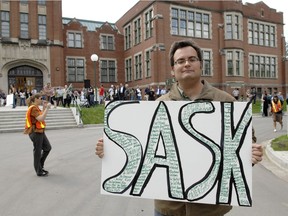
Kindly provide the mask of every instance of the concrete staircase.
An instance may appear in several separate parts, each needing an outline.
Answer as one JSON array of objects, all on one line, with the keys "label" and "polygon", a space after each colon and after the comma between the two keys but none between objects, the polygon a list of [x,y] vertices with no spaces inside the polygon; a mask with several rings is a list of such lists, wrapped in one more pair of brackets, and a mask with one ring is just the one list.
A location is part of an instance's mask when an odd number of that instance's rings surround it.
[{"label": "concrete staircase", "polygon": [[[20,132],[24,131],[25,123],[25,115],[28,108],[26,107],[20,107],[22,108],[16,107],[16,109],[11,109],[13,108],[8,109],[4,109],[0,108],[0,133],[13,132]],[[57,109],[51,108],[49,111],[45,121],[46,123],[46,128],[47,130],[51,129],[74,128],[78,127],[75,119],[71,109],[67,108],[57,107]]]}]

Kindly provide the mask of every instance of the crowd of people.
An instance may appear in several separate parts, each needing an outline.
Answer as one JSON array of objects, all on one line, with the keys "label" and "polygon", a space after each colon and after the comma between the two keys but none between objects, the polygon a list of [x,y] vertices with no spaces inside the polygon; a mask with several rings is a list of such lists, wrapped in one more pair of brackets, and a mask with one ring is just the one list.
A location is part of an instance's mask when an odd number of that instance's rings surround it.
[{"label": "crowd of people", "polygon": [[[277,132],[277,121],[280,125],[280,130],[282,130],[283,126],[283,108],[285,101],[281,91],[275,91],[273,94],[269,93],[265,90],[264,90],[263,94],[259,97],[261,105],[261,113],[263,117],[267,117],[272,116],[273,122],[273,128],[274,132]],[[246,101],[249,101],[256,105],[257,95],[256,90],[257,89],[253,88],[252,89],[248,89],[246,92]],[[236,99],[234,100],[241,101],[245,101],[243,96],[242,94],[239,98],[240,93],[239,88],[234,88],[231,94]],[[288,103],[288,94],[287,92],[286,103],[287,105]]]},{"label": "crowd of people", "polygon": [[153,86],[148,85],[144,90],[144,91],[138,86],[135,88],[129,88],[128,84],[124,84],[124,86],[121,82],[120,85],[111,85],[111,87],[106,91],[105,95],[105,99],[110,101],[115,100],[139,100],[154,101],[159,97],[167,93],[167,91],[165,86],[157,86],[156,91]]}]

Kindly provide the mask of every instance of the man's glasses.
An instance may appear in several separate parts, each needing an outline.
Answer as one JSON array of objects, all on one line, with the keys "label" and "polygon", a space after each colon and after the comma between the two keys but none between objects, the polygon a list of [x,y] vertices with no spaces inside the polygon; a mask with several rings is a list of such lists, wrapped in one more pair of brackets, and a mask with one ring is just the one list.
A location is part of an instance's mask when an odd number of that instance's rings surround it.
[{"label": "man's glasses", "polygon": [[192,64],[199,61],[199,58],[195,57],[196,56],[192,56],[186,59],[179,59],[174,62],[174,64],[180,65],[181,66],[185,65],[188,60],[189,65],[190,64]]}]

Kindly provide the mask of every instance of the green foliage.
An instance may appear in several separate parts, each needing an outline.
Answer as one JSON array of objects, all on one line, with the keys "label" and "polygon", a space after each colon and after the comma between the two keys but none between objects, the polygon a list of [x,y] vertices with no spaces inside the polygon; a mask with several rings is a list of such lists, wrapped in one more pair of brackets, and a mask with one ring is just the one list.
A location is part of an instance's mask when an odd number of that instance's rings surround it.
[{"label": "green foliage", "polygon": [[103,124],[104,120],[104,105],[96,105],[98,106],[93,106],[89,108],[81,108],[82,120],[84,125],[87,124]]},{"label": "green foliage", "polygon": [[271,144],[271,148],[272,147],[274,151],[288,151],[288,137],[287,135],[283,135],[279,137],[272,140]]},{"label": "green foliage", "polygon": [[257,100],[255,104],[252,104],[252,112],[253,114],[260,113],[261,113],[261,101],[259,100]]}]

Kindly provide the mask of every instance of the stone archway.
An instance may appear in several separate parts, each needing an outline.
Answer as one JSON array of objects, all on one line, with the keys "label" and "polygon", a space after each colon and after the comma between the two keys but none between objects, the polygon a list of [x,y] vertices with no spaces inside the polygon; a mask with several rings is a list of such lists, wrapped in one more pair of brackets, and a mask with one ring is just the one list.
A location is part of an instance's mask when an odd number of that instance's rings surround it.
[{"label": "stone archway", "polygon": [[27,90],[31,91],[36,88],[37,92],[40,92],[43,88],[43,75],[42,71],[34,67],[26,65],[21,65],[23,66],[17,66],[10,69],[9,68],[8,75],[8,88],[13,83],[18,91],[23,90]]}]

